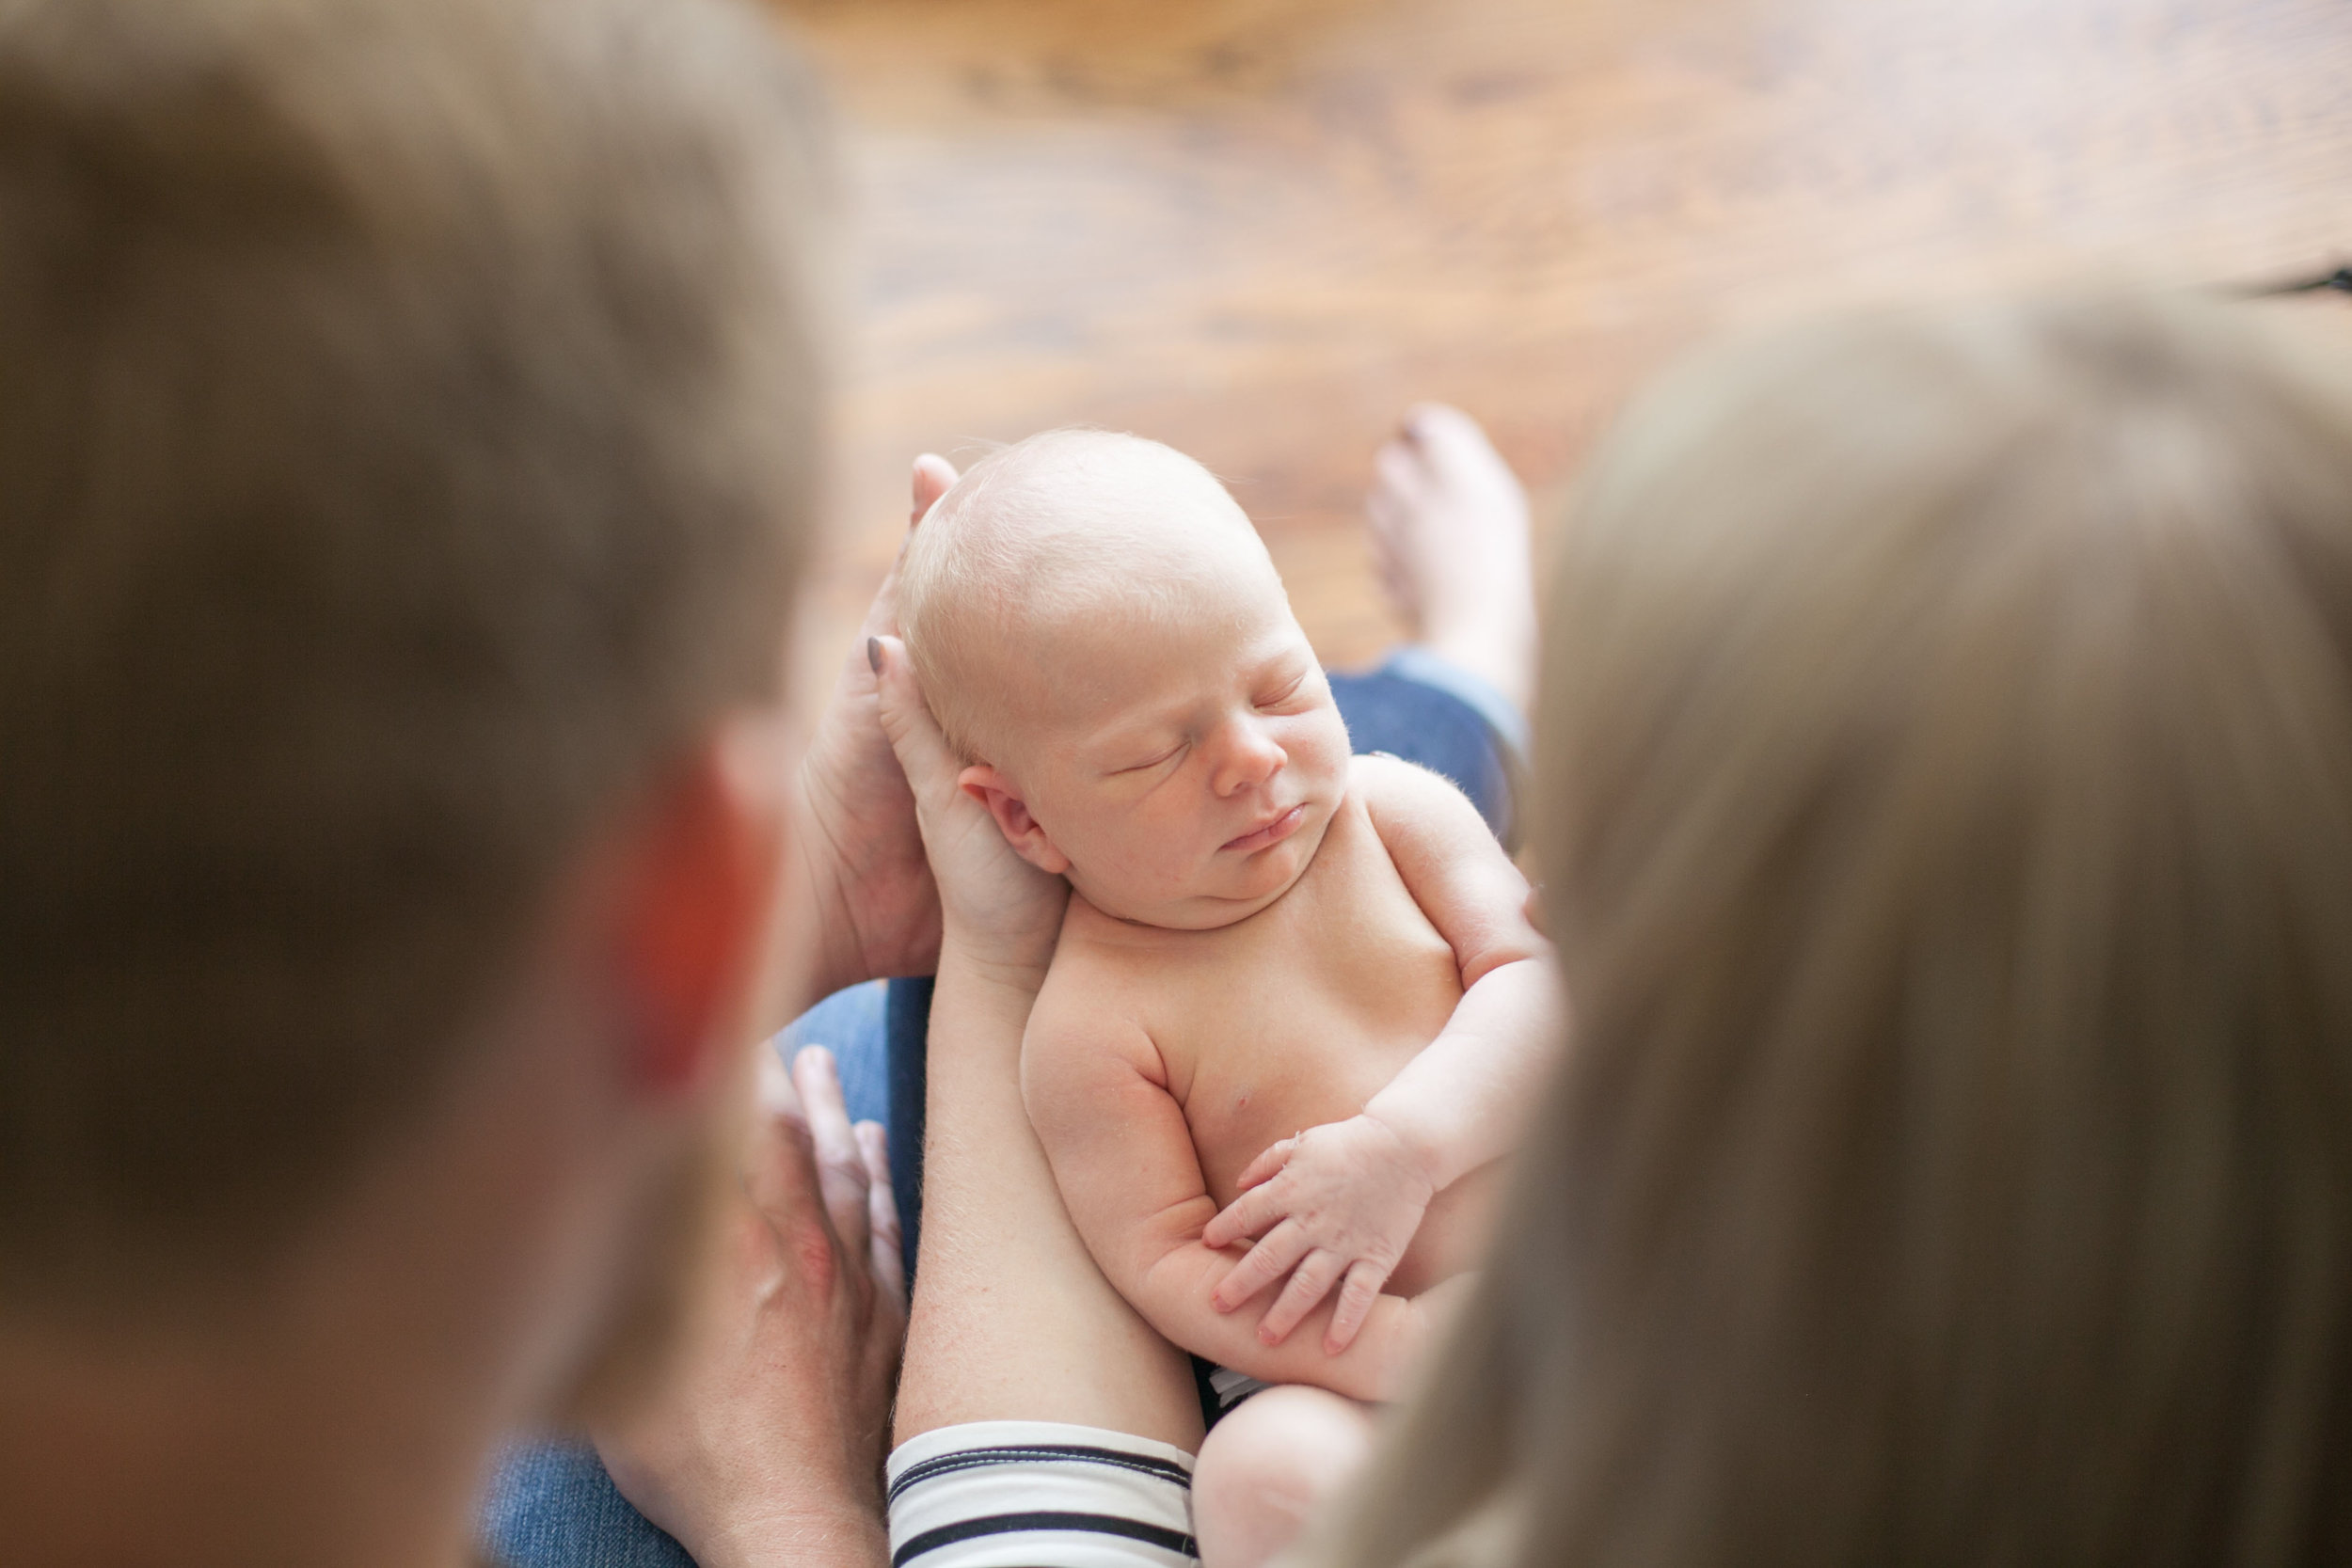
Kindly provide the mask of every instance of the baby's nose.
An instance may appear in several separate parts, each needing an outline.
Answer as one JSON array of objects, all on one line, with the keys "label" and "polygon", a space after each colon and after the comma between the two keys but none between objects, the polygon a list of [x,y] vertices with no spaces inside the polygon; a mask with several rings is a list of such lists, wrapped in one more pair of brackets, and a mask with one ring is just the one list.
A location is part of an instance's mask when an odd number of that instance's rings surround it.
[{"label": "baby's nose", "polygon": [[1231,726],[1222,752],[1216,787],[1220,795],[1230,795],[1244,789],[1261,786],[1274,777],[1286,765],[1287,753],[1260,724],[1244,720]]}]

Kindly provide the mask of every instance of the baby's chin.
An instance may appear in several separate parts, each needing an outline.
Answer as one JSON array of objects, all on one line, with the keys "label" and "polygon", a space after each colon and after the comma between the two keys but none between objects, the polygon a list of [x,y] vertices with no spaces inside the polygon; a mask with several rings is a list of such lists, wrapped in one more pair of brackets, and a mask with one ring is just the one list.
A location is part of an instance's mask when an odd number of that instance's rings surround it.
[{"label": "baby's chin", "polygon": [[1312,859],[1329,821],[1327,816],[1236,866],[1229,856],[1219,855],[1196,889],[1168,897],[1126,898],[1117,890],[1080,886],[1080,892],[1102,912],[1130,923],[1177,930],[1211,930],[1239,923],[1270,907],[1296,884]]}]

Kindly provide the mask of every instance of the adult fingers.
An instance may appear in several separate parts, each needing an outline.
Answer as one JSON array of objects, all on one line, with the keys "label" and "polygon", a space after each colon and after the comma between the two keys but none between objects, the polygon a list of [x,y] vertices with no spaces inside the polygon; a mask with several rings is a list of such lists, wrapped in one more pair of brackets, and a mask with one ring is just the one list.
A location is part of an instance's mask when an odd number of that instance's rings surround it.
[{"label": "adult fingers", "polygon": [[1258,1330],[1261,1340],[1270,1345],[1281,1343],[1329,1291],[1338,1279],[1344,1263],[1339,1255],[1325,1249],[1315,1249],[1301,1261],[1279,1297],[1262,1320]]},{"label": "adult fingers", "polygon": [[1327,1354],[1339,1355],[1351,1344],[1371,1312],[1391,1272],[1389,1268],[1367,1259],[1359,1260],[1349,1268],[1342,1283],[1334,1313],[1326,1334],[1325,1347]]},{"label": "adult fingers", "polygon": [[[943,458],[928,453],[915,458],[912,472],[911,507],[908,527],[890,569],[870,602],[862,628],[864,636],[895,634],[898,628],[897,607],[898,577],[909,541],[928,511],[956,480],[956,470]],[[862,651],[854,657],[865,657]]]},{"label": "adult fingers", "polygon": [[916,798],[936,809],[952,801],[961,768],[927,705],[903,643],[895,637],[869,638],[866,652],[878,678],[881,721]]},{"label": "adult fingers", "polygon": [[849,1120],[834,1058],[824,1047],[813,1046],[803,1049],[794,1058],[792,1078],[805,1110],[825,1210],[850,1258],[862,1263],[867,1253],[869,1174]]},{"label": "adult fingers", "polygon": [[1288,1272],[1311,1247],[1305,1232],[1295,1220],[1284,1219],[1224,1276],[1212,1292],[1212,1304],[1220,1311],[1232,1311],[1253,1298]]},{"label": "adult fingers", "polygon": [[890,1176],[886,1130],[877,1121],[858,1122],[853,1129],[868,1178],[868,1225],[871,1251],[871,1269],[878,1290],[903,1309],[906,1304],[903,1244],[899,1217]]},{"label": "adult fingers", "polygon": [[917,527],[934,504],[957,482],[958,472],[947,460],[934,453],[923,453],[914,460],[912,472],[912,503],[909,525],[910,534]]},{"label": "adult fingers", "polygon": [[787,1117],[805,1124],[805,1113],[793,1082],[780,1056],[773,1051],[759,1052],[755,1072],[755,1093],[758,1109],[763,1118]]},{"label": "adult fingers", "polygon": [[801,1099],[784,1067],[772,1051],[763,1051],[757,1072],[758,1113],[746,1157],[744,1187],[755,1209],[778,1235],[788,1234],[807,1218],[816,1217],[831,1230],[823,1203],[813,1142]]},{"label": "adult fingers", "polygon": [[1202,1242],[1212,1248],[1222,1249],[1262,1234],[1284,1217],[1287,1211],[1272,1187],[1259,1186],[1245,1192],[1209,1222],[1203,1232]]}]

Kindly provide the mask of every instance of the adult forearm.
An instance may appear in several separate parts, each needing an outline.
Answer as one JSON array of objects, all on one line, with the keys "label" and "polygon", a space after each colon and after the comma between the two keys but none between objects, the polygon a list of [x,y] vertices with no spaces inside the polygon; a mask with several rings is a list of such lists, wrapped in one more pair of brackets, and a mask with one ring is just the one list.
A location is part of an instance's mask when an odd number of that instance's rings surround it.
[{"label": "adult forearm", "polygon": [[1104,1280],[1068,1217],[1022,1100],[1019,1076],[1021,1037],[1041,974],[963,952],[951,938],[944,952],[931,1007],[922,1240],[897,1423],[897,1440],[960,1422],[1013,1419],[1073,1422],[1188,1446],[1198,1442],[1198,1413],[1186,1363]]},{"label": "adult forearm", "polygon": [[861,1492],[844,1485],[834,1497],[809,1497],[805,1504],[737,1521],[723,1538],[693,1542],[692,1554],[699,1568],[879,1568],[889,1561],[888,1532],[874,1487],[868,1482]]}]

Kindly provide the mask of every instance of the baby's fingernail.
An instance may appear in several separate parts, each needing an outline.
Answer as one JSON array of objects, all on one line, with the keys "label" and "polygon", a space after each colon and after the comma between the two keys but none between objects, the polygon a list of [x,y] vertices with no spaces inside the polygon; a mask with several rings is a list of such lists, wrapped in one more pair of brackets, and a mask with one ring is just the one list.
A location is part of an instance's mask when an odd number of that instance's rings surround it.
[{"label": "baby's fingernail", "polygon": [[870,637],[866,640],[866,650],[870,670],[877,674],[881,673],[882,657],[881,644],[878,638]]}]

